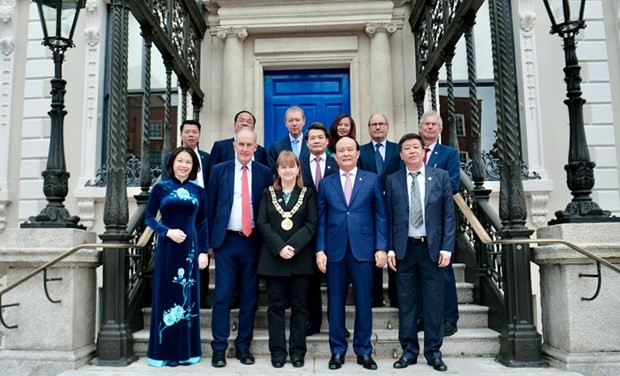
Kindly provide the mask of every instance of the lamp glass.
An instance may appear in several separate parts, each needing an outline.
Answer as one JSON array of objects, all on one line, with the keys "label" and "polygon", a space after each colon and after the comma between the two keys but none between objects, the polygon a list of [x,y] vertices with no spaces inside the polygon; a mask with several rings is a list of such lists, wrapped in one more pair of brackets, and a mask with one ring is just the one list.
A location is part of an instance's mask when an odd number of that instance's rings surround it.
[{"label": "lamp glass", "polygon": [[581,21],[583,18],[583,9],[585,5],[585,0],[548,0],[549,6],[553,14],[554,19],[556,24],[560,25],[568,22],[575,21]]},{"label": "lamp glass", "polygon": [[40,9],[40,13],[42,20],[44,35],[46,42],[53,46],[69,45],[74,33],[77,17],[77,13],[81,5],[81,0],[37,0]]}]

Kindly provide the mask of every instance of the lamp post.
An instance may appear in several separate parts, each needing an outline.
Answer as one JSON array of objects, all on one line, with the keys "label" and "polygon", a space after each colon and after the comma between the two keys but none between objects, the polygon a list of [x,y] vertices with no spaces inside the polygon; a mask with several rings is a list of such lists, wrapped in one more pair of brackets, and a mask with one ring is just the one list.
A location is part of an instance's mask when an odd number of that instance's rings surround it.
[{"label": "lamp post", "polygon": [[68,193],[68,180],[70,175],[66,170],[63,135],[65,110],[64,99],[66,82],[62,77],[62,64],[64,60],[64,54],[67,49],[74,46],[72,38],[75,30],[80,9],[84,7],[85,0],[36,0],[44,36],[43,45],[48,47],[52,50],[55,69],[54,77],[51,81],[51,109],[48,113],[51,119],[51,128],[50,141],[46,169],[42,173],[44,180],[43,190],[48,202],[47,206],[36,216],[30,217],[28,222],[22,223],[21,228],[85,228],[78,224],[80,217],[72,216],[64,206],[63,202]]},{"label": "lamp post", "polygon": [[610,216],[610,212],[602,209],[590,197],[595,181],[593,170],[596,164],[590,159],[584,127],[583,112],[583,105],[586,101],[582,98],[580,70],[576,53],[576,46],[575,37],[586,25],[583,19],[586,0],[575,1],[565,0],[543,0],[552,25],[550,34],[557,34],[563,39],[565,55],[565,66],[564,70],[567,89],[567,99],[563,102],[568,106],[570,127],[568,164],[564,167],[567,173],[567,185],[573,197],[564,210],[555,211],[556,219],[550,221],[549,224],[596,222],[604,222],[616,220]]}]

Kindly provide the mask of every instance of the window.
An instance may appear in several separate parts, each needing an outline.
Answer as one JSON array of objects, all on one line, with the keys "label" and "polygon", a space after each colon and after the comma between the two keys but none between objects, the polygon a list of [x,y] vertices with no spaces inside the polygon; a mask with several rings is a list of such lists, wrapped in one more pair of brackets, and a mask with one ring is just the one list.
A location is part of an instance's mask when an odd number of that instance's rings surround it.
[{"label": "window", "polygon": [[455,127],[456,131],[457,137],[466,137],[465,120],[464,115],[460,113],[456,113],[454,116]]},{"label": "window", "polygon": [[459,159],[461,164],[465,164],[467,163],[469,159],[469,155],[467,151],[459,151]]},{"label": "window", "polygon": [[162,122],[160,121],[151,121],[150,124],[150,139],[161,140],[162,138]]}]

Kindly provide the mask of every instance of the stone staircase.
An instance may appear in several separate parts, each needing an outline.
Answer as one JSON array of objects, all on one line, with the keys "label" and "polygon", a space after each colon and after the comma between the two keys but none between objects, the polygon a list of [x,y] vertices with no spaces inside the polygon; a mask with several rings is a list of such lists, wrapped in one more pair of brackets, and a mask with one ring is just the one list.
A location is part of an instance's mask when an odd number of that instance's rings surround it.
[{"label": "stone staircase", "polygon": [[[445,357],[495,357],[499,350],[499,334],[488,328],[488,308],[473,304],[473,285],[464,281],[464,264],[455,264],[454,268],[457,282],[460,318],[458,324],[458,331],[454,336],[444,338],[442,350]],[[373,335],[372,340],[375,356],[383,358],[398,358],[401,353],[398,337],[398,310],[390,307],[373,308]],[[260,287],[259,306],[256,314],[254,335],[251,350],[256,356],[269,356],[266,307],[267,297],[264,287]],[[308,357],[330,357],[330,352],[328,342],[328,324],[326,318],[326,287],[323,287],[323,325],[320,333],[307,337]],[[144,315],[145,328],[134,333],[134,348],[136,355],[142,357],[146,355],[148,344],[150,317],[150,308],[144,308]],[[210,327],[211,319],[211,309],[201,309],[201,332],[203,356],[210,357],[211,353],[210,343],[212,339]],[[234,357],[234,348],[233,343],[236,333],[238,314],[238,309],[233,309],[231,313],[231,333],[228,357]],[[346,324],[350,331],[353,327],[355,310],[350,292],[346,309]],[[420,343],[423,344],[423,334],[420,332]],[[387,281],[387,269],[385,269],[384,281]],[[387,282],[383,288],[387,293]]]}]

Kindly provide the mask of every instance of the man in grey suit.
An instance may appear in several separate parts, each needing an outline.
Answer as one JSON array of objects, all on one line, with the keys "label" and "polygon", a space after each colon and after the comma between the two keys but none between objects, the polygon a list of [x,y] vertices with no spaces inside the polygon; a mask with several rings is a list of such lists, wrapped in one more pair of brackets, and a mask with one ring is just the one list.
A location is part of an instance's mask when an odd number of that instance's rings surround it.
[{"label": "man in grey suit", "polygon": [[446,171],[424,165],[424,141],[419,134],[410,133],[403,136],[399,143],[400,154],[406,168],[388,176],[386,184],[386,194],[388,214],[389,236],[388,266],[395,271],[399,304],[399,339],[403,352],[401,358],[394,363],[394,368],[403,368],[416,363],[420,350],[417,335],[417,316],[418,294],[422,294],[424,327],[424,355],[428,364],[438,371],[447,371],[447,366],[443,361],[440,349],[443,340],[444,268],[449,264],[455,241],[456,227],[451,184],[449,175]]}]

